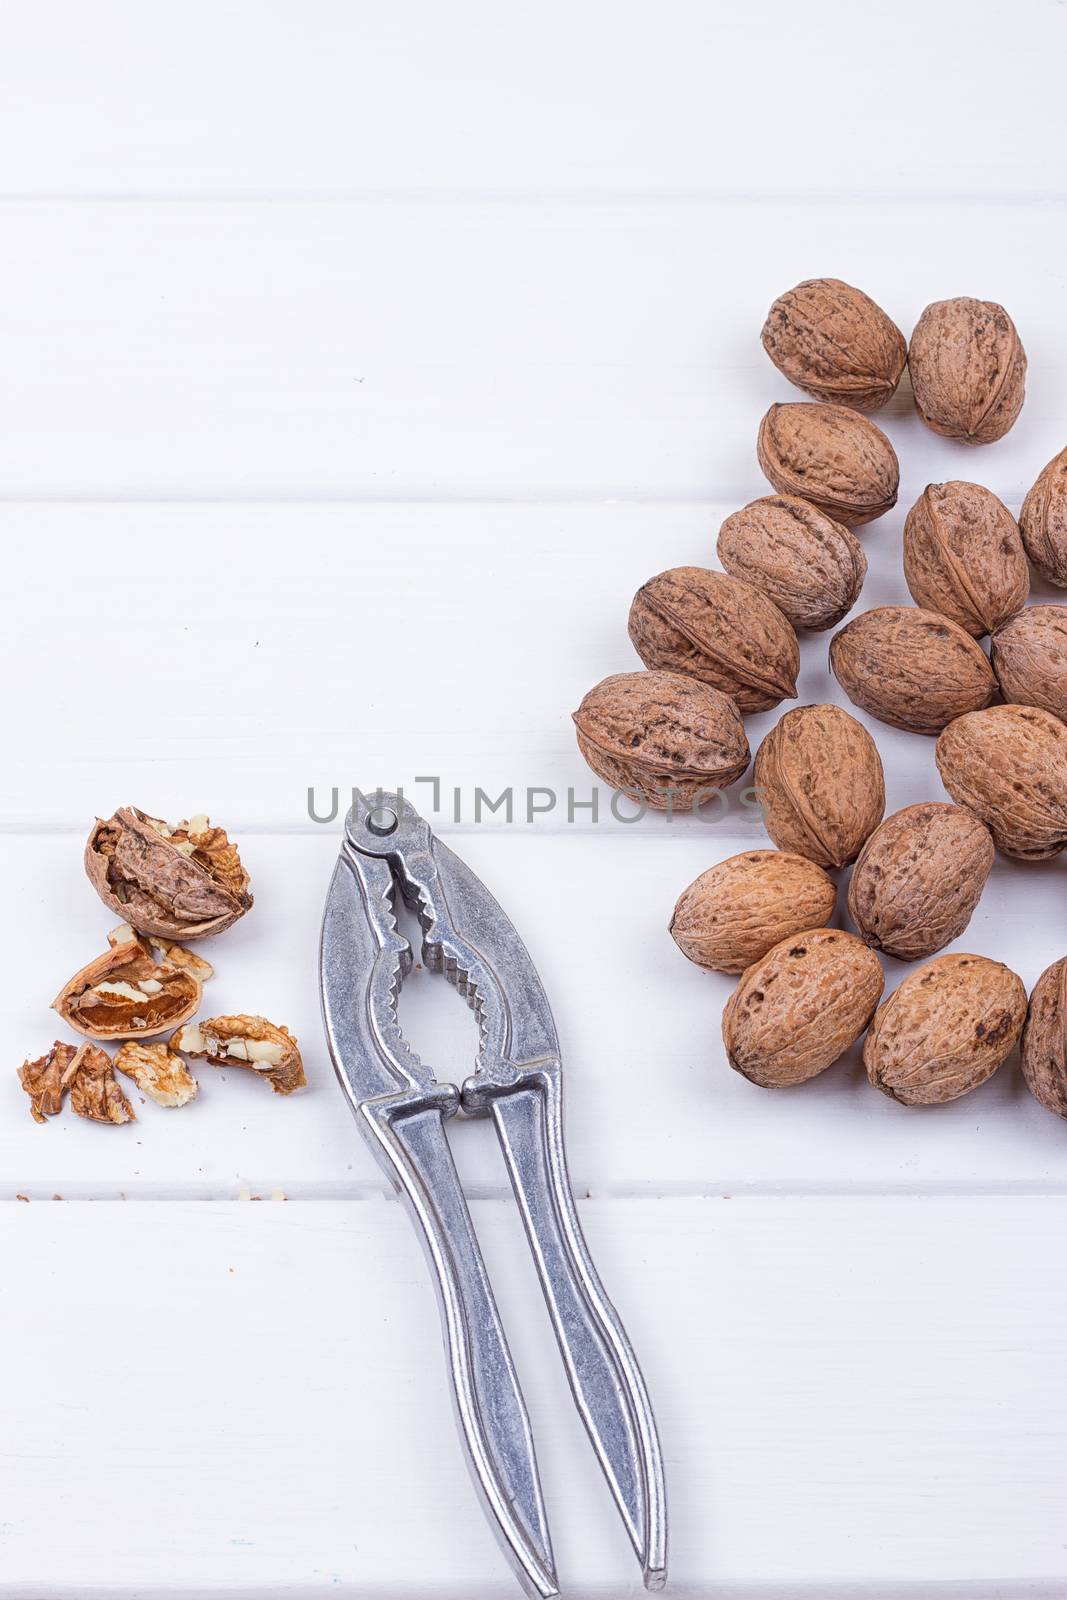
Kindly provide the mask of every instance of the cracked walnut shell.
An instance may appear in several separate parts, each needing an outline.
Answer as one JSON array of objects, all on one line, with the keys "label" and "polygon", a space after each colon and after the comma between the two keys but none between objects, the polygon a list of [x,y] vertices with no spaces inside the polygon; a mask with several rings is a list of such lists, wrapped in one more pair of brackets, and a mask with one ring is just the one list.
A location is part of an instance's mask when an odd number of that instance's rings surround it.
[{"label": "cracked walnut shell", "polygon": [[992,492],[977,484],[956,481],[928,485],[906,516],[903,541],[904,570],[909,591],[918,606],[947,616],[974,637],[993,632],[1024,608],[1029,592],[1029,570],[1019,530],[1010,512]]},{"label": "cracked walnut shell", "polygon": [[753,777],[767,833],[780,850],[794,852],[823,867],[841,867],[854,860],[884,814],[885,792],[882,764],[873,739],[864,727],[840,707],[827,704],[800,707],[787,713],[767,735],[757,751]]},{"label": "cracked walnut shell", "polygon": [[990,832],[970,810],[945,802],[928,802],[909,806],[886,818],[866,842],[853,870],[848,891],[848,912],[861,936],[868,945],[907,962],[931,955],[961,935],[968,924],[981,895],[993,863],[994,849]]},{"label": "cracked walnut shell", "polygon": [[130,1078],[149,1099],[162,1107],[175,1108],[183,1106],[197,1097],[198,1085],[182,1059],[164,1042],[144,1043],[137,1041],[125,1041],[115,1055],[115,1066],[119,1072]]},{"label": "cracked walnut shell", "polygon": [[885,723],[909,731],[934,735],[960,715],[987,707],[997,691],[996,680],[987,658],[973,637],[944,615],[912,607],[885,606],[862,613],[832,637],[829,664],[850,701]]},{"label": "cracked walnut shell", "polygon": [[1019,336],[1010,316],[1000,304],[963,297],[933,303],[925,308],[912,334],[908,360],[916,408],[923,421],[938,434],[970,444],[986,444],[1001,438],[1015,423],[1024,400],[1027,361]]},{"label": "cracked walnut shell", "polygon": [[874,520],[889,511],[896,504],[899,481],[899,465],[893,447],[883,432],[866,418],[843,406],[804,402],[771,405],[760,425],[757,443],[759,466],[778,493],[803,498],[833,519],[850,527]]},{"label": "cracked walnut shell", "polygon": [[775,850],[755,850],[736,855],[706,870],[680,895],[668,929],[680,949],[691,961],[707,969],[739,974],[783,939],[830,922],[836,902],[836,887],[824,870],[802,856]]},{"label": "cracked walnut shell", "polygon": [[1050,858],[1067,847],[1067,727],[1057,718],[1040,708],[1008,704],[973,712],[950,723],[938,739],[935,754],[942,782],[953,799],[973,811],[990,828],[996,847],[1006,855],[1033,860]]},{"label": "cracked walnut shell", "polygon": [[1025,497],[1019,518],[1022,540],[1030,560],[1046,580],[1058,587],[1067,587],[1067,447],[1046,465]]},{"label": "cracked walnut shell", "polygon": [[856,602],[867,571],[867,561],[859,542],[849,529],[804,500],[788,495],[762,497],[724,520],[717,541],[717,553],[725,571],[763,591],[797,630],[821,630],[837,624]]},{"label": "cracked walnut shell", "polygon": [[760,335],[767,354],[787,379],[816,398],[866,412],[879,409],[891,398],[903,374],[908,348],[902,332],[873,300],[856,288],[839,280],[825,278],[804,281],[774,300]]},{"label": "cracked walnut shell", "polygon": [[135,938],[113,944],[110,949],[83,968],[66,984],[52,1006],[78,1032],[94,1040],[116,1040],[152,1037],[187,1020],[200,1008],[203,984],[197,972],[170,960],[165,954],[154,958],[148,941]]},{"label": "cracked walnut shell", "polygon": [[1039,978],[1030,997],[1029,1012],[1022,1039],[1021,1063],[1024,1080],[1033,1095],[1044,1108],[1063,1118],[1067,1118],[1067,958],[1061,958],[1046,969]]},{"label": "cracked walnut shell", "polygon": [[991,661],[1004,701],[1039,707],[1067,723],[1067,605],[1049,604],[1026,607],[991,638]]},{"label": "cracked walnut shell", "polygon": [[78,1052],[79,1047],[57,1040],[46,1054],[35,1060],[28,1060],[17,1070],[21,1085],[30,1098],[31,1115],[36,1122],[44,1123],[48,1117],[57,1115],[61,1110],[66,1087],[64,1074]]},{"label": "cracked walnut shell", "polygon": [[217,934],[236,922],[252,905],[248,875],[226,833],[202,815],[173,827],[132,807],[122,808],[106,821],[97,820],[85,847],[86,872],[105,905],[140,932],[169,939],[195,939]]},{"label": "cracked walnut shell", "polygon": [[307,1083],[297,1042],[285,1027],[271,1023],[261,1016],[238,1014],[210,1018],[183,1026],[169,1039],[171,1049],[192,1057],[206,1059],[215,1067],[237,1066],[251,1069],[266,1080],[274,1092],[287,1096]]}]

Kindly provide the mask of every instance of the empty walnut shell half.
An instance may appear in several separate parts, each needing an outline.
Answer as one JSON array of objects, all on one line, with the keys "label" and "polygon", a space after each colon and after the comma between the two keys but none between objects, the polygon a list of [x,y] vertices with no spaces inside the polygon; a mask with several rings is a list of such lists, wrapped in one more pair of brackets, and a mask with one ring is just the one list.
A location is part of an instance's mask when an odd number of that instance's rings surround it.
[{"label": "empty walnut shell half", "polygon": [[717,571],[694,567],[682,567],[665,571],[644,584],[634,597],[629,614],[629,637],[646,667],[688,675],[730,696],[743,713],[766,710],[795,695],[800,651],[794,629],[776,605],[753,585]]},{"label": "empty walnut shell half", "polygon": [[991,661],[1005,702],[1041,707],[1067,723],[1067,605],[1050,604],[1026,607],[991,638]]},{"label": "empty walnut shell half", "polygon": [[76,974],[64,987],[53,1004],[55,1009],[76,1031],[93,1040],[116,1040],[152,1037],[187,1020],[200,1008],[203,982],[194,970],[177,965],[162,954],[156,959],[146,941],[135,939],[116,944]]},{"label": "empty walnut shell half", "polygon": [[140,932],[167,938],[196,939],[219,933],[239,919],[252,905],[248,875],[224,830],[210,825],[207,817],[197,817],[173,827],[132,807],[124,807],[106,821],[98,820],[89,837],[85,853],[86,872],[103,902],[116,914]]},{"label": "empty walnut shell half", "polygon": [[800,707],[785,714],[765,738],[756,753],[754,781],[767,832],[779,849],[796,853],[823,867],[841,867],[854,860],[884,814],[885,792],[882,764],[875,743],[865,728],[841,708],[828,704]]},{"label": "empty walnut shell half", "polygon": [[748,968],[723,1011],[722,1032],[731,1066],[761,1087],[787,1087],[806,1081],[831,1066],[867,1027],[881,996],[884,980],[878,957],[854,935],[840,930],[822,928],[789,937]]},{"label": "empty walnut shell half", "polygon": [[1067,448],[1046,465],[1025,497],[1020,514],[1021,537],[1030,560],[1046,580],[1059,587],[1067,587]]},{"label": "empty walnut shell half", "polygon": [[836,903],[836,886],[822,869],[802,856],[775,850],[756,850],[736,855],[706,870],[682,894],[675,907],[669,930],[677,945],[690,960],[706,969],[739,974],[783,939],[829,922]]},{"label": "empty walnut shell half", "polygon": [[1039,978],[1030,998],[1029,1012],[1022,1039],[1021,1061],[1023,1076],[1030,1091],[1044,1108],[1067,1120],[1067,958],[1061,958],[1046,969]]},{"label": "empty walnut shell half", "polygon": [[1024,859],[1047,859],[1067,848],[1067,728],[1058,718],[1039,708],[1009,704],[971,713],[949,724],[937,741],[936,760],[943,784],[954,800],[972,810],[990,828],[997,849],[1007,855]]},{"label": "empty walnut shell half", "polygon": [[276,1025],[257,1015],[239,1014],[209,1018],[183,1026],[169,1039],[171,1049],[194,1058],[203,1058],[216,1067],[236,1066],[252,1070],[267,1081],[274,1092],[287,1095],[307,1084],[301,1056],[295,1039],[284,1026]]},{"label": "empty walnut shell half", "polygon": [[858,539],[842,524],[795,495],[761,497],[723,521],[716,550],[726,572],[757,587],[770,598],[796,630],[821,630],[837,624],[854,606],[867,572],[867,561]]},{"label": "empty walnut shell half", "polygon": [[740,778],[749,766],[750,754],[742,718],[733,699],[708,685],[674,673],[651,671],[612,675],[590,690],[573,716],[579,748],[592,770],[615,789],[658,810],[686,810]]},{"label": "empty walnut shell half", "polygon": [[1018,527],[1010,512],[992,492],[977,484],[955,481],[928,485],[908,513],[904,526],[903,551],[905,576],[910,593],[918,606],[946,616],[975,637],[994,631],[1023,609],[1029,593],[1029,570]]},{"label": "empty walnut shell half", "polygon": [[973,637],[943,615],[913,607],[886,606],[862,613],[832,637],[829,664],[850,701],[881,721],[904,730],[933,735],[962,714],[987,707],[996,694],[997,684],[989,661]]},{"label": "empty walnut shell half", "polygon": [[865,843],[853,870],[848,891],[848,912],[864,942],[901,960],[910,961],[932,955],[963,933],[981,896],[994,859],[993,839],[984,824],[966,808],[942,802],[926,802],[907,807],[886,818]]},{"label": "empty walnut shell half", "polygon": [[1005,965],[978,955],[953,953],[939,957],[906,977],[878,1010],[865,1041],[864,1062],[871,1084],[906,1105],[934,1105],[956,1099],[984,1083],[1008,1056],[1020,1037],[1027,1011],[1027,996],[1021,980]]},{"label": "empty walnut shell half", "polygon": [[756,449],[761,469],[778,493],[804,498],[834,520],[850,527],[875,520],[896,504],[899,481],[899,465],[893,447],[883,432],[866,418],[843,406],[804,402],[771,405],[760,425]]},{"label": "empty walnut shell half", "polygon": [[923,312],[913,332],[908,357],[916,409],[924,422],[936,433],[969,444],[986,444],[1001,438],[1014,425],[1023,404],[1027,361],[1019,336],[1010,316],[1000,304],[963,297],[930,304]]},{"label": "empty walnut shell half", "polygon": [[890,399],[899,382],[906,362],[907,344],[901,331],[875,302],[859,290],[839,280],[824,278],[804,281],[775,300],[768,313],[761,335],[766,353],[787,379],[819,400],[840,404],[862,412],[877,410]]}]

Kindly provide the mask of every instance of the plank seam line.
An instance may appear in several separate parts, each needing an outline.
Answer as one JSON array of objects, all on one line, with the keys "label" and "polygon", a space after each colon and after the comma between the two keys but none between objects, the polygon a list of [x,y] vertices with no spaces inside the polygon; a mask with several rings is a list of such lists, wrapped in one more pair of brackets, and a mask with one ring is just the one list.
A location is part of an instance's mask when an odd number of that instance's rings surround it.
[{"label": "plank seam line", "polygon": [[992,205],[1014,210],[1035,206],[1059,206],[1067,202],[1067,194],[1057,189],[945,191],[917,193],[893,189],[813,189],[797,192],[755,188],[601,189],[543,190],[418,187],[386,189],[331,187],[319,189],[158,190],[0,190],[0,206],[275,206],[314,207],[362,206],[377,208],[424,206],[510,208],[557,206],[572,209],[703,207],[825,206],[830,209],[893,207],[926,209],[933,207],[986,208]]},{"label": "plank seam line", "polygon": [[[964,1181],[923,1184],[915,1182],[797,1182],[737,1180],[712,1187],[695,1185],[595,1186],[576,1181],[574,1187],[579,1205],[608,1203],[705,1202],[816,1200],[909,1200],[918,1203],[959,1200],[1034,1200],[1067,1198],[1067,1182],[1023,1180]],[[270,1198],[274,1183],[244,1180],[240,1187],[251,1192],[246,1200],[235,1192],[237,1186],[205,1185],[202,1191],[161,1188],[158,1192],[100,1191],[91,1185],[67,1184],[59,1177],[46,1183],[25,1183],[0,1198],[0,1204],[55,1204],[54,1194],[61,1193],[63,1203],[142,1205],[284,1203]],[[299,1183],[284,1191],[286,1204],[397,1204],[395,1195],[369,1181],[350,1185],[326,1184],[316,1187]],[[463,1189],[470,1202],[514,1206],[512,1190],[466,1181]],[[250,1200],[262,1190],[259,1202]]]}]

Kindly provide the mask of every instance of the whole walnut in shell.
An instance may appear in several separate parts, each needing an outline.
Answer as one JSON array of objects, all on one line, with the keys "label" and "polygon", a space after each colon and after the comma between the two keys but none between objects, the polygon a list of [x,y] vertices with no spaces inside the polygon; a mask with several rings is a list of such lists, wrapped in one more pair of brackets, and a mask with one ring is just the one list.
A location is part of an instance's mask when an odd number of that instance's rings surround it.
[{"label": "whole walnut in shell", "polygon": [[889,439],[872,422],[843,406],[800,402],[771,405],[760,425],[756,450],[761,469],[779,494],[802,497],[835,520],[850,527],[876,519],[896,505],[900,467]]},{"label": "whole walnut in shell", "polygon": [[1046,465],[1025,497],[1020,516],[1021,537],[1030,560],[1045,579],[1058,587],[1067,587],[1067,448]]},{"label": "whole walnut in shell", "polygon": [[860,1036],[874,1012],[883,989],[883,973],[877,957],[853,934],[824,927],[788,937],[747,970],[723,1011],[722,1034],[731,1066],[762,1087],[784,1087],[802,1083],[826,1069]]},{"label": "whole walnut in shell", "polygon": [[991,661],[1004,701],[1040,707],[1067,723],[1067,605],[1048,604],[1028,607],[992,636]]},{"label": "whole walnut in shell", "polygon": [[863,292],[839,280],[824,278],[804,281],[778,298],[770,308],[762,332],[762,343],[770,358],[787,379],[819,400],[838,403],[863,412],[876,410],[887,402],[897,387],[906,362],[907,346],[903,334],[880,307]]},{"label": "whole walnut in shell", "polygon": [[629,616],[629,636],[646,667],[685,674],[730,695],[742,712],[766,710],[795,695],[800,652],[793,628],[773,602],[752,585],[723,573],[695,567],[682,567],[665,571],[644,584],[634,597]]},{"label": "whole walnut in shell", "polygon": [[85,867],[91,882],[105,905],[139,932],[166,938],[196,939],[216,934],[231,926],[252,904],[248,875],[226,833],[202,816],[172,826],[133,807],[124,807],[107,820],[97,820],[85,848]]},{"label": "whole walnut in shell", "polygon": [[1009,704],[971,713],[952,722],[937,740],[936,759],[943,784],[954,800],[972,810],[990,828],[996,847],[1006,855],[1026,859],[1047,859],[1067,847],[1067,726],[1043,709]]},{"label": "whole walnut in shell", "polygon": [[1022,1038],[1021,1061],[1023,1076],[1030,1091],[1042,1106],[1060,1117],[1067,1118],[1067,958],[1061,958],[1046,969],[1039,978],[1030,998],[1029,1012]]},{"label": "whole walnut in shell", "polygon": [[859,542],[850,530],[809,503],[792,495],[761,497],[723,521],[716,550],[726,572],[761,589],[796,629],[822,630],[838,623],[856,603],[867,569],[867,561]]},{"label": "whole walnut in shell", "polygon": [[986,656],[975,640],[952,620],[933,612],[912,607],[888,606],[862,613],[833,637],[829,650],[832,670],[851,701],[884,723],[912,732],[936,734],[958,716],[988,706],[996,692],[996,681]]},{"label": "whole walnut in shell", "polygon": [[682,894],[675,907],[669,930],[684,955],[703,968],[729,973],[740,973],[782,940],[808,929],[824,926],[832,916],[836,901],[836,886],[821,868],[799,855],[773,850],[756,850],[736,855],[704,871]]},{"label": "whole walnut in shell", "polygon": [[1029,571],[1018,526],[1004,504],[989,490],[975,484],[955,481],[928,485],[906,516],[903,544],[904,568],[908,588],[917,605],[948,617],[973,636],[981,636],[1000,627],[1024,607],[1029,593]]},{"label": "whole walnut in shell", "polygon": [[757,751],[753,778],[768,834],[779,849],[797,853],[823,867],[841,867],[854,860],[884,814],[885,800],[883,769],[875,743],[862,725],[839,707],[829,704],[800,707],[786,714],[767,735]]},{"label": "whole walnut in shell", "polygon": [[986,444],[1001,438],[1013,426],[1023,405],[1027,360],[1016,329],[1005,309],[997,303],[962,297],[930,304],[923,312],[913,332],[908,357],[915,404],[921,418],[938,434],[970,444]]},{"label": "whole walnut in shell", "polygon": [[848,912],[864,942],[901,960],[909,961],[932,955],[963,933],[979,900],[994,860],[993,839],[984,824],[967,809],[943,802],[927,802],[907,807],[887,817],[865,843],[853,870],[848,891]]},{"label": "whole walnut in shell", "polygon": [[865,1041],[864,1062],[871,1084],[905,1105],[933,1105],[953,1100],[973,1090],[990,1077],[1011,1052],[1021,1034],[1027,1011],[1027,997],[1022,982],[1007,966],[979,955],[944,954],[908,976],[879,1008]]},{"label": "whole walnut in shell", "polygon": [[614,675],[588,691],[574,717],[579,748],[592,770],[614,788],[657,809],[689,809],[711,792],[726,788],[746,771],[751,757],[742,719],[733,699],[704,683],[673,673],[654,671]]}]

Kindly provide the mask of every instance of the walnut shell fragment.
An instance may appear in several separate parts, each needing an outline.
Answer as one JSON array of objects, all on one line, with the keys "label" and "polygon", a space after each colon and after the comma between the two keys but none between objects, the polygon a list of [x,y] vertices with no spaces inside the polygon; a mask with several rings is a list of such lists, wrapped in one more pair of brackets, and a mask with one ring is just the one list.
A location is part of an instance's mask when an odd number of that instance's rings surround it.
[{"label": "walnut shell fragment", "polygon": [[216,1067],[232,1066],[247,1067],[265,1079],[276,1093],[288,1095],[307,1083],[296,1039],[285,1028],[271,1023],[261,1016],[239,1014],[209,1018],[181,1027],[170,1039],[170,1048],[187,1056],[206,1059]]},{"label": "walnut shell fragment", "polygon": [[885,434],[869,420],[844,406],[804,402],[771,405],[760,425],[757,443],[759,466],[779,494],[801,497],[838,522],[850,527],[874,520],[889,511],[896,503],[899,484],[899,466],[894,449]]},{"label": "walnut shell fragment", "polygon": [[764,592],[796,629],[822,630],[838,623],[856,602],[867,571],[867,559],[856,537],[842,524],[795,495],[761,497],[723,521],[716,550],[726,572],[749,583]]},{"label": "walnut shell fragment", "polygon": [[723,1011],[722,1032],[731,1066],[761,1087],[784,1087],[802,1083],[828,1068],[860,1036],[874,1013],[885,982],[876,955],[854,935],[840,930],[823,928],[792,936],[776,945],[764,958],[748,968]]},{"label": "walnut shell fragment", "polygon": [[1029,1013],[1022,1037],[1021,1063],[1024,1080],[1033,1095],[1044,1108],[1067,1120],[1067,958],[1062,958],[1048,967],[1040,976],[1030,997]]},{"label": "walnut shell fragment", "polygon": [[1009,704],[971,713],[952,722],[938,738],[935,755],[942,782],[953,799],[972,810],[990,828],[996,847],[1006,855],[1026,859],[1047,859],[1067,847],[1067,728],[1059,719],[1039,708]]},{"label": "walnut shell fragment", "polygon": [[132,1106],[115,1078],[111,1059],[104,1050],[89,1042],[80,1047],[64,1072],[64,1085],[69,1087],[71,1107],[76,1114],[89,1120],[119,1125],[137,1120]]},{"label": "walnut shell fragment", "polygon": [[963,933],[980,898],[993,863],[994,845],[987,827],[968,809],[943,802],[929,802],[909,806],[886,818],[866,842],[853,870],[848,890],[848,911],[861,937],[870,946],[907,961],[930,956]]},{"label": "walnut shell fragment", "polygon": [[730,696],[743,713],[766,710],[795,695],[800,651],[794,630],[777,606],[753,585],[723,573],[695,567],[680,567],[661,573],[642,586],[633,599],[629,616],[629,636],[645,667],[688,675]]},{"label": "walnut shell fragment", "polygon": [[905,1105],[934,1105],[956,1099],[987,1081],[1010,1053],[1020,1036],[1027,1013],[1026,991],[1020,979],[1003,964],[975,954],[945,954],[909,975],[879,1008],[865,1041],[864,1062],[871,1085]]},{"label": "walnut shell fragment", "polygon": [[904,571],[909,591],[918,606],[948,617],[974,637],[995,631],[1024,608],[1029,592],[1029,570],[1019,530],[1010,512],[992,492],[977,484],[954,481],[928,485],[906,516],[903,541]]},{"label": "walnut shell fragment", "polygon": [[796,853],[823,867],[842,867],[854,859],[883,816],[885,804],[884,774],[876,745],[865,728],[840,707],[826,704],[801,707],[786,713],[764,739],[756,754],[754,781],[767,832],[779,849]]},{"label": "walnut shell fragment", "polygon": [[707,969],[740,974],[783,939],[829,922],[836,903],[836,886],[822,869],[802,856],[775,850],[758,850],[736,855],[709,868],[684,890],[675,907],[669,930],[680,949],[691,961]]},{"label": "walnut shell fragment", "polygon": [[1014,424],[1023,405],[1027,359],[1012,319],[1000,304],[963,297],[933,303],[925,308],[912,334],[908,359],[916,408],[923,421],[938,434],[970,444],[986,444],[1001,438]]},{"label": "walnut shell fragment", "polygon": [[201,1007],[202,983],[197,973],[160,955],[158,959],[152,954],[148,941],[135,938],[112,946],[70,979],[53,1003],[54,1009],[78,1032],[94,1040],[115,1040],[151,1037],[187,1020]]},{"label": "walnut shell fragment", "polygon": [[198,1086],[181,1057],[164,1042],[144,1043],[137,1041],[127,1041],[121,1045],[116,1055],[114,1064],[118,1071],[129,1077],[148,1098],[162,1107],[175,1108],[183,1106],[197,1097]]},{"label": "walnut shell fragment", "polygon": [[987,707],[996,694],[996,679],[981,646],[956,623],[934,612],[903,606],[885,606],[862,613],[832,637],[829,664],[851,702],[888,724],[915,733],[936,734],[960,715]]},{"label": "walnut shell fragment", "polygon": [[1046,580],[1058,587],[1067,587],[1067,447],[1045,466],[1026,496],[1020,514],[1020,527],[1023,543],[1030,560]]},{"label": "walnut shell fragment", "polygon": [[686,810],[740,778],[749,766],[750,754],[742,718],[733,699],[708,685],[674,673],[651,671],[613,675],[590,690],[573,716],[580,751],[596,775],[626,795],[655,808]]},{"label": "walnut shell fragment", "polygon": [[124,807],[106,821],[97,820],[86,845],[84,866],[95,889],[108,908],[141,933],[173,939],[195,939],[217,934],[236,922],[252,905],[248,875],[226,833],[202,815],[173,827],[132,807]]},{"label": "walnut shell fragment", "polygon": [[1027,607],[991,637],[991,661],[1004,701],[1039,707],[1067,723],[1067,605],[1050,604]]},{"label": "walnut shell fragment", "polygon": [[21,1085],[30,1098],[31,1115],[36,1122],[43,1124],[48,1117],[57,1115],[61,1110],[65,1091],[64,1074],[78,1052],[79,1047],[57,1040],[46,1054],[35,1060],[26,1060],[18,1070]]},{"label": "walnut shell fragment", "polygon": [[879,409],[890,399],[901,378],[907,358],[907,344],[901,331],[872,299],[854,287],[834,278],[806,280],[774,300],[760,335],[767,354],[787,379],[819,400],[836,403],[863,412]]}]

